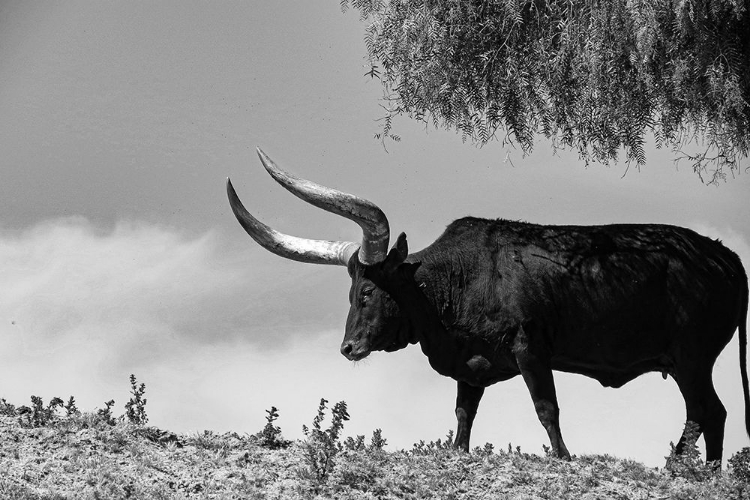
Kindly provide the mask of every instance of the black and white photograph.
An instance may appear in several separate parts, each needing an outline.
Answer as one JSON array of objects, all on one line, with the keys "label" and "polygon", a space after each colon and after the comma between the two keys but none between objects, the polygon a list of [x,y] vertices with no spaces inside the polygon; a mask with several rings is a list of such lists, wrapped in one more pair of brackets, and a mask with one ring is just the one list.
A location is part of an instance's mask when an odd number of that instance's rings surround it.
[{"label": "black and white photograph", "polygon": [[750,2],[743,0],[404,0],[270,1],[0,0],[0,498],[15,499],[741,499],[750,497],[750,399],[747,369],[748,277],[750,251]]}]

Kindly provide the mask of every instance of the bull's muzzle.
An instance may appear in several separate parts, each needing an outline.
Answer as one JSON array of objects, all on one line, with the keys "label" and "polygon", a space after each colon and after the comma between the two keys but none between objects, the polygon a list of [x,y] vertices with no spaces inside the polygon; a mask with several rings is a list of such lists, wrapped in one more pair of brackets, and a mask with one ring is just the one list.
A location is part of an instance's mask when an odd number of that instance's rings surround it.
[{"label": "bull's muzzle", "polygon": [[357,342],[351,341],[344,341],[341,346],[340,351],[342,355],[351,361],[358,361],[366,357],[371,353],[368,347],[361,345],[357,345]]}]

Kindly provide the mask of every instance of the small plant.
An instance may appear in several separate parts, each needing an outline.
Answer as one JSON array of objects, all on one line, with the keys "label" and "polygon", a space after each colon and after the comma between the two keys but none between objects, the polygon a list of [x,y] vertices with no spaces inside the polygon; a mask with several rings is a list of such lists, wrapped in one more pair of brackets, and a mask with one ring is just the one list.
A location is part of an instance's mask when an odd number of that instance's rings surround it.
[{"label": "small plant", "polygon": [[319,405],[317,414],[313,421],[311,429],[303,425],[303,432],[307,439],[303,444],[303,455],[308,469],[301,475],[312,480],[317,485],[323,484],[334,467],[336,454],[344,448],[339,441],[341,431],[343,430],[344,422],[349,420],[346,402],[342,401],[335,404],[331,410],[332,416],[331,423],[328,429],[323,430],[321,426],[324,419],[328,401],[322,397]]},{"label": "small plant", "polygon": [[387,445],[387,441],[382,435],[382,430],[378,428],[373,431],[373,433],[368,451],[375,452],[383,451],[384,447]]},{"label": "small plant", "polygon": [[750,448],[745,447],[734,455],[728,460],[728,464],[731,469],[731,473],[734,478],[741,482],[750,484]]},{"label": "small plant", "polygon": [[68,401],[64,406],[65,411],[66,409],[66,416],[71,417],[69,416],[80,415],[80,412],[81,413],[77,407],[73,396],[70,396],[70,397]]},{"label": "small plant", "polygon": [[365,435],[357,435],[356,438],[347,437],[343,444],[343,449],[356,452],[364,451],[371,452],[381,452],[387,444],[387,440],[383,438],[381,429],[374,429],[369,445],[365,444]]},{"label": "small plant", "polygon": [[447,434],[445,440],[439,439],[426,443],[423,439],[413,445],[412,453],[419,455],[436,454],[440,452],[448,452],[453,451],[454,437],[454,433],[451,429]]},{"label": "small plant", "polygon": [[111,409],[115,402],[113,399],[105,403],[105,408],[97,410],[96,415],[98,420],[107,424],[107,425],[114,426],[116,423],[114,416],[112,414]]},{"label": "small plant", "polygon": [[347,437],[343,444],[345,449],[351,451],[362,451],[366,450],[365,439],[365,435],[357,435],[356,438],[352,438],[351,436]]},{"label": "small plant", "polygon": [[482,447],[477,446],[473,450],[473,454],[480,456],[491,456],[494,451],[494,445],[488,442]]},{"label": "small plant", "polygon": [[0,398],[0,415],[9,416],[13,417],[17,414],[15,405],[7,402],[4,398]]},{"label": "small plant", "polygon": [[149,421],[145,411],[147,399],[142,396],[145,394],[145,383],[141,383],[139,387],[134,373],[130,375],[131,392],[132,396],[129,401],[125,404],[126,416],[128,422],[137,425],[144,425]]},{"label": "small plant", "polygon": [[700,434],[699,426],[696,422],[690,421],[686,421],[682,439],[683,445],[682,452],[678,455],[676,452],[676,446],[670,441],[670,454],[666,459],[666,470],[670,472],[673,477],[680,477],[694,481],[704,481],[713,475],[716,465],[712,463],[704,464],[701,459],[700,451],[697,445],[697,440]]},{"label": "small plant", "polygon": [[42,427],[50,424],[57,418],[56,411],[57,407],[63,407],[64,403],[59,397],[54,397],[45,408],[42,398],[37,396],[31,396],[32,407],[22,406],[18,408],[19,424],[23,427]]},{"label": "small plant", "polygon": [[226,447],[223,438],[212,430],[205,430],[201,433],[198,433],[190,439],[191,443],[197,448],[201,450],[215,451],[220,450]]},{"label": "small plant", "polygon": [[259,440],[261,446],[272,449],[285,448],[289,446],[291,442],[283,439],[280,427],[274,424],[279,416],[278,409],[273,405],[270,410],[266,410],[266,424],[264,427],[256,436]]}]

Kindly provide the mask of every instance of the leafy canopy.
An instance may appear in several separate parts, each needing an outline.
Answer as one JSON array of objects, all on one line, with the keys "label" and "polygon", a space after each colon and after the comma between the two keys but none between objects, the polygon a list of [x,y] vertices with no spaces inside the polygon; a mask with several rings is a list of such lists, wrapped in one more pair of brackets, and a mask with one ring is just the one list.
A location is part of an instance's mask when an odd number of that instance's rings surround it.
[{"label": "leafy canopy", "polygon": [[[658,147],[669,146],[690,162],[703,181],[714,182],[738,171],[740,158],[747,156],[750,137],[750,17],[746,0],[341,0],[342,11],[354,6],[367,24],[364,38],[371,69],[367,74],[382,81],[386,114],[381,138],[399,138],[391,133],[392,117],[402,115],[460,132],[463,139],[482,145],[493,139],[519,145],[525,154],[531,151],[538,133],[549,139],[555,148],[574,148],[583,159],[609,163],[623,149],[628,163],[645,164],[644,137],[649,130],[655,136]],[[686,145],[697,144],[699,154],[684,153]]]}]

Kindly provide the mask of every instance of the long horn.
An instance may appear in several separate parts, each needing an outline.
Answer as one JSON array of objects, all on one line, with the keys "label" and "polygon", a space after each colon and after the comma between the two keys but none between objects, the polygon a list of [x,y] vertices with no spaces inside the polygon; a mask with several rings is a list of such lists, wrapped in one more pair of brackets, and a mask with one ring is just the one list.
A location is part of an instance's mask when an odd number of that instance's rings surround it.
[{"label": "long horn", "polygon": [[370,201],[296,177],[280,169],[263,151],[258,148],[257,152],[265,168],[274,179],[293,194],[303,200],[322,209],[347,218],[355,222],[362,228],[363,234],[362,244],[358,256],[361,263],[370,265],[384,260],[387,254],[390,230],[387,218],[380,208]]},{"label": "long horn", "polygon": [[259,221],[247,211],[238,197],[229,179],[227,179],[226,188],[231,207],[238,221],[251,237],[264,248],[280,256],[294,260],[308,263],[342,265],[347,266],[350,258],[357,250],[360,245],[353,242],[312,240],[288,235],[278,232]]}]

